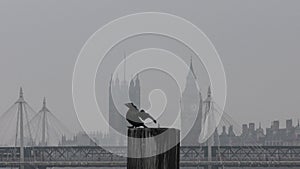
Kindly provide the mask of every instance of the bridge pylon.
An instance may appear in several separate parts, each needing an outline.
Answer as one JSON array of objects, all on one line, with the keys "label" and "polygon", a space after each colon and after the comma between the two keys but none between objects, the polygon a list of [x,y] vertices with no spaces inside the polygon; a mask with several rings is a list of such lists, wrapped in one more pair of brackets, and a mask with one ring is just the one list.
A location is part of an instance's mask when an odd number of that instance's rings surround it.
[{"label": "bridge pylon", "polygon": [[[20,129],[20,162],[23,163],[24,163],[24,120],[23,107],[25,103],[25,100],[24,100],[22,87],[20,87],[19,98],[16,103],[17,105],[18,103],[18,117],[20,117],[16,120],[19,122],[20,122],[20,126],[18,127],[18,122],[17,124],[16,137],[18,134],[18,128]],[[24,165],[20,165],[20,169],[24,169]]]}]

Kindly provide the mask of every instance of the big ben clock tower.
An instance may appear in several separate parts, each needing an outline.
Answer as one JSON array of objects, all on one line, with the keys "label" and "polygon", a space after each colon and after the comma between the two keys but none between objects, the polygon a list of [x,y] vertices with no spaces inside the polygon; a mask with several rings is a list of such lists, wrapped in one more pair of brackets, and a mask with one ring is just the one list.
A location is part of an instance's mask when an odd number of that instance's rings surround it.
[{"label": "big ben clock tower", "polygon": [[197,87],[195,79],[196,79],[192,63],[192,59],[191,59],[189,72],[187,76],[186,85],[184,90],[182,94],[181,105],[181,133],[185,133],[184,134],[188,133],[182,142],[182,145],[199,145],[198,141],[200,134],[201,130],[202,114],[202,97],[200,92]]}]

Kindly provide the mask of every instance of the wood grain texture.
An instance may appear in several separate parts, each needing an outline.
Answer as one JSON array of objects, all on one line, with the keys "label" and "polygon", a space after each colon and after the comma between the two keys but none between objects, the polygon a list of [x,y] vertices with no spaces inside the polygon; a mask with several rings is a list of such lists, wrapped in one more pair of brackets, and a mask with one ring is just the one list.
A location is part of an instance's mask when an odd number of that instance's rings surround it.
[{"label": "wood grain texture", "polygon": [[129,156],[127,160],[127,169],[179,169],[180,139],[180,132],[178,129],[168,128],[136,128],[134,129],[128,129],[128,154]]}]

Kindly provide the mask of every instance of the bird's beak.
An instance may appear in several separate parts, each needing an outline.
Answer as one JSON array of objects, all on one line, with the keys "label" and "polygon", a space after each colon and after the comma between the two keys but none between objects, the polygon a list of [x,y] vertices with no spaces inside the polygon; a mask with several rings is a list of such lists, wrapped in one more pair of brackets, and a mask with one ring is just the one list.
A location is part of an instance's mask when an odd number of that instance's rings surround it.
[{"label": "bird's beak", "polygon": [[129,109],[131,107],[131,103],[125,103],[125,107],[126,105]]}]

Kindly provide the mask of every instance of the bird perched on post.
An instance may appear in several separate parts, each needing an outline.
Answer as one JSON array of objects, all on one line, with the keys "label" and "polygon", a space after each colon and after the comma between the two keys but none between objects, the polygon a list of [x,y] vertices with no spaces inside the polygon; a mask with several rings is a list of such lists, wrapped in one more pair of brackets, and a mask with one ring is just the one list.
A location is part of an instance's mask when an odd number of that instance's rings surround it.
[{"label": "bird perched on post", "polygon": [[134,128],[142,126],[142,127],[147,128],[148,128],[144,123],[142,120],[146,120],[148,118],[152,119],[155,124],[156,122],[156,120],[151,116],[143,110],[139,111],[137,107],[132,103],[127,103],[125,104],[129,109],[126,115],[126,119],[132,126],[127,127],[130,128]]}]

